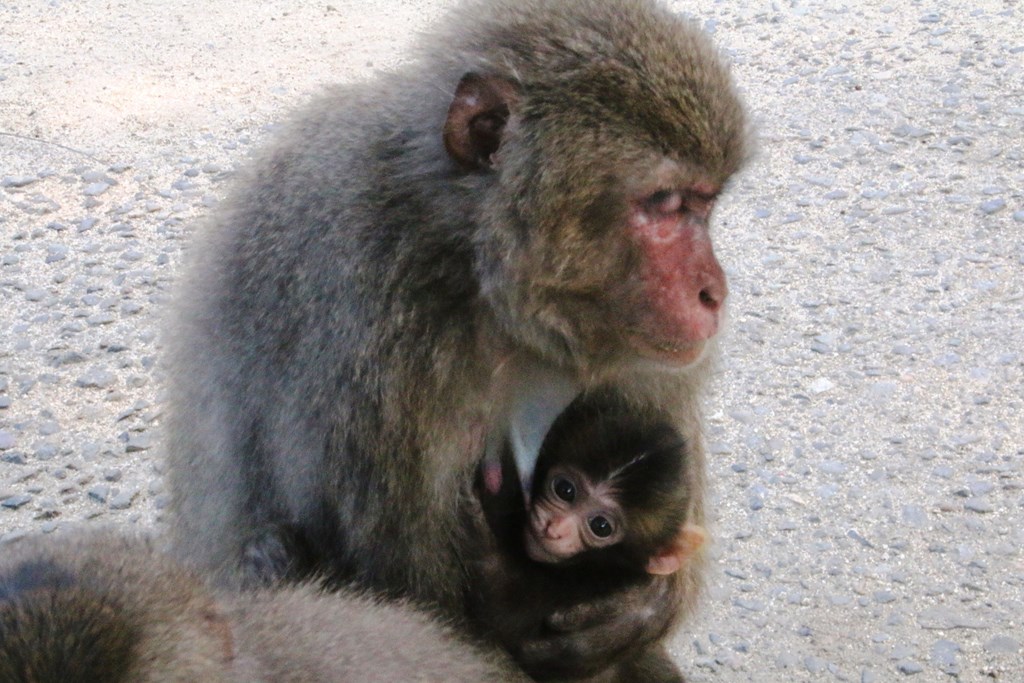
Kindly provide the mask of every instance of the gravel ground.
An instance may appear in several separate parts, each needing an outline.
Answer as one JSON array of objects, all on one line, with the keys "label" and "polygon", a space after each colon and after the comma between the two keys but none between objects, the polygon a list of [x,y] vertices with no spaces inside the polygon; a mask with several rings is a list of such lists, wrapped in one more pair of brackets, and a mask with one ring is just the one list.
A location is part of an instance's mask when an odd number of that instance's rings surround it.
[{"label": "gravel ground", "polygon": [[[718,252],[731,277],[731,318],[721,368],[707,402],[715,540],[712,588],[701,616],[673,640],[673,650],[693,681],[1024,681],[1024,425],[1024,347],[1024,8],[1018,0],[849,2],[771,2],[695,0],[677,5],[698,18],[728,54],[759,128],[760,152],[717,213]],[[331,3],[151,1],[88,3],[33,0],[0,5],[0,539],[86,520],[128,526],[159,526],[165,501],[160,462],[160,319],[190,231],[224,193],[226,182],[284,114],[324,83],[363,78],[400,60],[408,38],[447,2],[336,0]]]}]

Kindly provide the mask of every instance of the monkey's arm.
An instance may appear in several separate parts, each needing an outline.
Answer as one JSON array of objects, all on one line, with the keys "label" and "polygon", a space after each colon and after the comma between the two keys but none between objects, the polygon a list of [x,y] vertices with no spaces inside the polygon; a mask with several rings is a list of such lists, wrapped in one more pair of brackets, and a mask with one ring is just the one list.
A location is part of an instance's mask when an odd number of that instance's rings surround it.
[{"label": "monkey's arm", "polygon": [[589,599],[570,607],[551,612],[544,621],[545,627],[538,636],[524,639],[518,646],[512,648],[513,654],[528,673],[543,672],[543,678],[593,676],[629,658],[630,654],[645,648],[663,638],[678,618],[683,591],[680,583],[671,577],[654,577],[647,583]]}]

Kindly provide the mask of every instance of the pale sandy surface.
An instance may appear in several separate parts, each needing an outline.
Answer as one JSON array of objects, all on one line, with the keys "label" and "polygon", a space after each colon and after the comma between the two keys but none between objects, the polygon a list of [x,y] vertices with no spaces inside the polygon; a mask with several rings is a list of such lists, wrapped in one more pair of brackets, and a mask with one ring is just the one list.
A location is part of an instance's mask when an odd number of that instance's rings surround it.
[{"label": "pale sandy surface", "polygon": [[[717,214],[719,251],[732,279],[731,323],[720,373],[707,403],[716,541],[712,591],[701,615],[673,640],[673,650],[693,681],[943,681],[1024,681],[1024,425],[1024,69],[1024,8],[1017,2],[768,3],[698,1],[686,4],[729,53],[760,130],[760,154]],[[189,233],[273,123],[324,83],[365,78],[399,60],[411,33],[436,15],[443,2],[54,2],[0,3],[0,502],[0,534],[7,536],[85,519],[152,527],[165,501],[159,466],[160,369],[159,320]]]}]

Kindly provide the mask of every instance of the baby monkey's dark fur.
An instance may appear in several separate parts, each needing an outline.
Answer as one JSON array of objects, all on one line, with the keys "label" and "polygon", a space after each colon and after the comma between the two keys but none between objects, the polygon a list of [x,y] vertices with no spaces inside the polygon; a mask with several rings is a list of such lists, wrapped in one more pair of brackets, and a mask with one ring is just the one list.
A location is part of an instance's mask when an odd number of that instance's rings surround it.
[{"label": "baby monkey's dark fur", "polygon": [[[543,442],[527,506],[510,453],[501,459],[501,489],[487,490],[483,468],[476,488],[484,514],[497,542],[478,565],[487,576],[471,596],[471,613],[500,641],[511,649],[544,628],[544,620],[552,605],[570,605],[650,580],[648,568],[651,557],[677,545],[683,530],[689,505],[685,477],[687,453],[684,439],[663,414],[640,415],[613,393],[599,391],[577,398],[557,419]],[[612,545],[585,550],[552,564],[532,560],[524,549],[524,529],[534,522],[532,517],[541,497],[551,495],[549,472],[568,472],[578,488],[584,476],[588,486],[614,484],[604,505],[617,508],[616,523],[626,526],[625,536]],[[669,683],[683,679],[660,643],[652,645],[588,681],[644,681],[648,683]],[[698,546],[681,550],[680,569],[697,558]]]}]

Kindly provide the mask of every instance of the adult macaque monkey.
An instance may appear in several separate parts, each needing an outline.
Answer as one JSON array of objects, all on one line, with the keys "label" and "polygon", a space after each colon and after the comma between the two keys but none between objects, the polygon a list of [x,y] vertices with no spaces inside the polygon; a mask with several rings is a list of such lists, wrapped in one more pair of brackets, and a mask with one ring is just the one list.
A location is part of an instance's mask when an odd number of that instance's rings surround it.
[{"label": "adult macaque monkey", "polygon": [[[192,267],[183,274],[169,345],[170,409],[166,427],[177,552],[184,558],[229,577],[240,570],[273,576],[311,571],[433,604],[456,616],[466,609],[464,560],[480,541],[462,532],[461,512],[490,433],[514,433],[521,462],[529,462],[552,420],[580,390],[602,383],[620,391],[639,411],[654,406],[669,413],[687,442],[693,524],[703,525],[704,460],[697,398],[726,295],[725,277],[712,249],[708,222],[716,198],[745,159],[746,123],[729,74],[707,36],[654,0],[496,0],[463,4],[421,46],[412,62],[371,82],[330,90],[295,116],[272,147],[253,165],[191,251]],[[582,676],[605,669],[639,646],[657,640],[693,603],[700,563],[682,571],[551,613],[544,634],[512,650],[537,676],[555,668]],[[252,529],[283,531],[251,537]]]},{"label": "adult macaque monkey", "polygon": [[350,681],[359,683],[526,681],[500,653],[481,650],[465,642],[431,616],[403,605],[381,603],[364,596],[328,594],[311,585],[237,594],[212,592],[199,576],[158,552],[143,539],[80,531],[72,535],[26,538],[2,547],[0,554],[0,680],[4,683],[315,683]]}]

